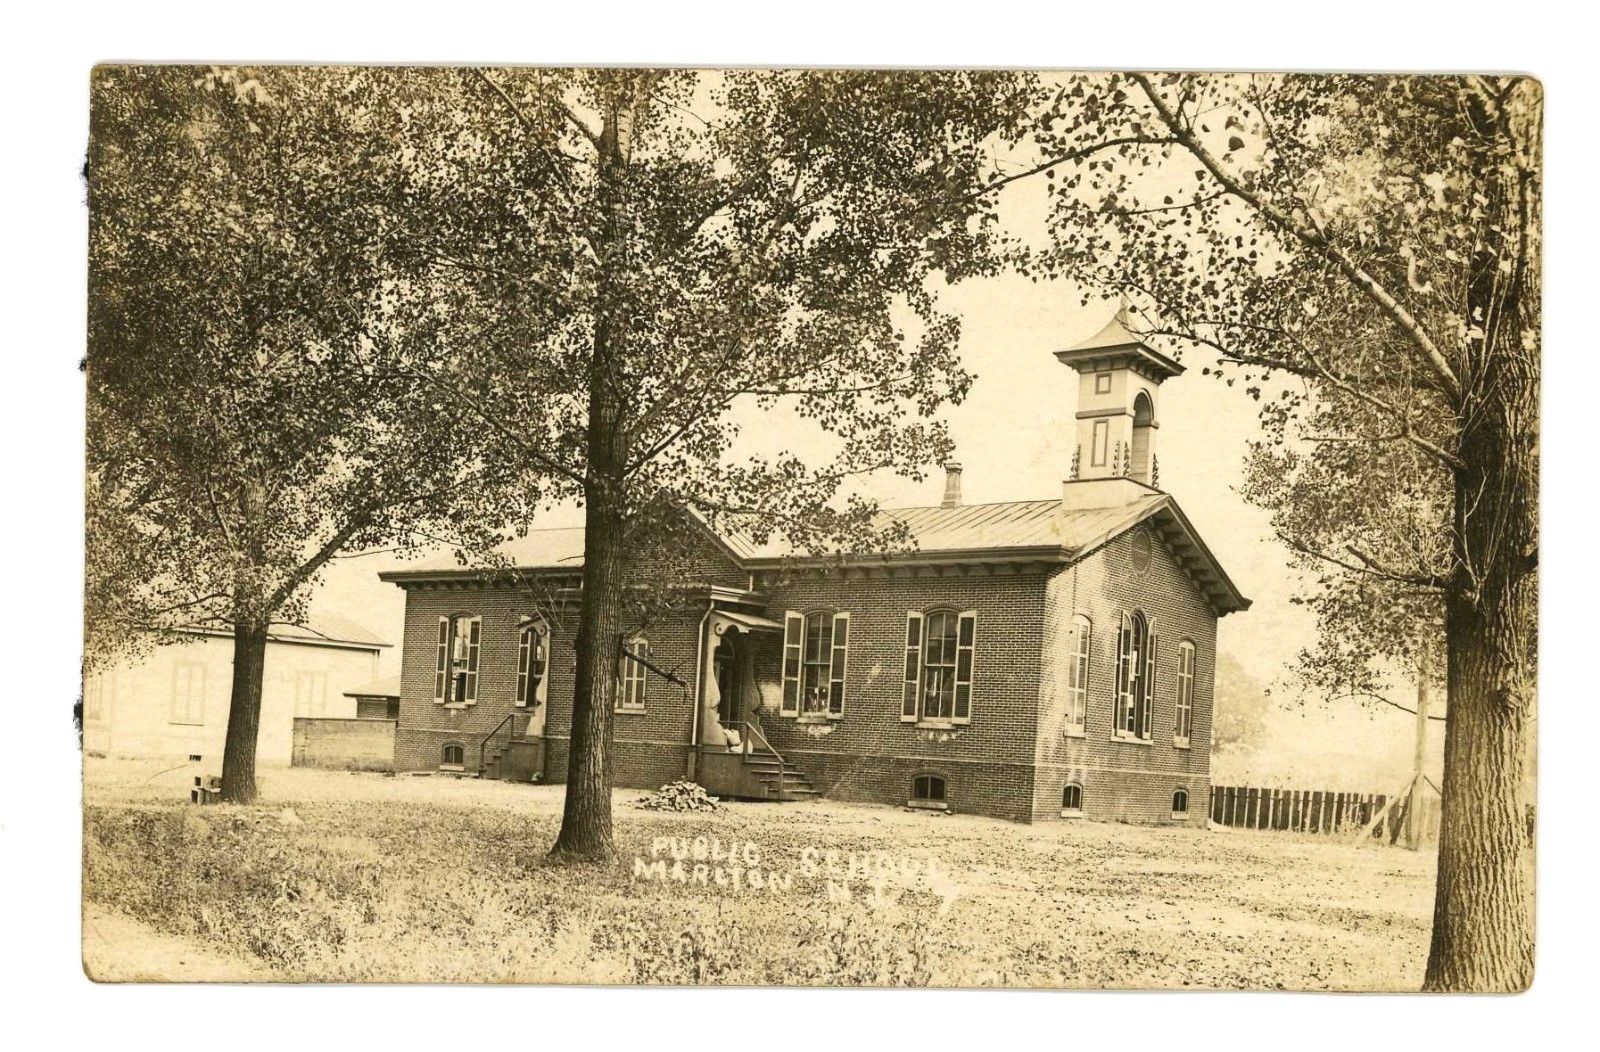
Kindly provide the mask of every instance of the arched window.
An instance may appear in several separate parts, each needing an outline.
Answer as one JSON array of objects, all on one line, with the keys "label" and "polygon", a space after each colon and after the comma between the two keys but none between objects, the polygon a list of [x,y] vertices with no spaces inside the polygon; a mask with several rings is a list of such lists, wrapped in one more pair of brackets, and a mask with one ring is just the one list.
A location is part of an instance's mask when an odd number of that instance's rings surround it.
[{"label": "arched window", "polygon": [[1134,398],[1132,440],[1130,462],[1127,467],[1127,474],[1137,481],[1152,485],[1152,447],[1151,440],[1154,417],[1153,403],[1148,393],[1142,391]]},{"label": "arched window", "polygon": [[545,700],[545,681],[548,665],[550,631],[548,626],[542,619],[532,619],[525,622],[519,632],[519,652],[515,702],[518,707],[537,708]]},{"label": "arched window", "polygon": [[1071,635],[1069,640],[1067,701],[1065,725],[1067,734],[1080,735],[1084,733],[1086,722],[1090,655],[1092,642],[1092,623],[1088,617],[1080,614],[1073,617]]},{"label": "arched window", "polygon": [[1151,737],[1151,719],[1154,700],[1155,656],[1158,644],[1158,638],[1142,611],[1137,610],[1123,615],[1119,638],[1117,680],[1117,710],[1113,730],[1117,737],[1146,740]]},{"label": "arched window", "polygon": [[648,668],[643,662],[650,657],[650,644],[646,638],[639,636],[627,641],[624,645],[619,668],[617,706],[618,711],[644,712],[646,705],[646,695]]},{"label": "arched window", "polygon": [[465,755],[463,744],[451,742],[443,745],[441,752],[441,765],[448,767],[463,767]]},{"label": "arched window", "polygon": [[850,629],[850,613],[823,610],[804,613],[789,611],[785,614],[783,681],[780,708],[780,715],[843,718]]},{"label": "arched window", "polygon": [[1181,747],[1189,747],[1193,720],[1193,696],[1196,652],[1194,644],[1187,638],[1178,644],[1178,661],[1175,696],[1174,744]]},{"label": "arched window", "polygon": [[1076,783],[1068,783],[1063,787],[1061,809],[1064,815],[1071,813],[1082,813],[1082,786]]},{"label": "arched window", "polygon": [[1180,788],[1173,793],[1172,802],[1172,814],[1177,815],[1187,814],[1188,810],[1188,794],[1186,789]]},{"label": "arched window", "polygon": [[481,617],[463,613],[439,619],[435,687],[435,703],[462,705],[476,703],[479,653],[481,637]]},{"label": "arched window", "polygon": [[925,614],[917,612],[908,612],[905,657],[905,676],[902,721],[941,724],[964,724],[970,722],[974,663],[976,611],[937,610]]},{"label": "arched window", "polygon": [[912,806],[919,806],[941,808],[947,806],[947,786],[944,776],[933,774],[917,775],[913,781],[911,802]]}]

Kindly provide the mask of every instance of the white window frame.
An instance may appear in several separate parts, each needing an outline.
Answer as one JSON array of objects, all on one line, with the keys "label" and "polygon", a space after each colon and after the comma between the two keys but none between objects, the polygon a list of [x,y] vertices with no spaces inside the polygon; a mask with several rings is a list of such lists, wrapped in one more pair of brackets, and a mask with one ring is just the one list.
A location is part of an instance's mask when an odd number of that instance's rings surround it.
[{"label": "white window frame", "polygon": [[810,721],[843,719],[847,687],[850,616],[848,612],[823,609],[804,612],[785,610],[779,715]]},{"label": "white window frame", "polygon": [[1093,629],[1093,621],[1084,614],[1075,614],[1071,622],[1070,649],[1067,656],[1068,668],[1065,731],[1069,736],[1082,736],[1086,733],[1088,700],[1088,689],[1091,660]]},{"label": "white window frame", "polygon": [[1182,639],[1178,647],[1178,665],[1175,688],[1174,746],[1182,748],[1190,748],[1193,726],[1193,694],[1196,665],[1197,648],[1190,639]]},{"label": "white window frame", "polygon": [[642,713],[647,709],[648,666],[631,657],[640,657],[648,660],[651,653],[649,640],[643,636],[634,636],[627,640],[623,647],[624,653],[619,659],[618,682],[615,707],[617,712]]},{"label": "white window frame", "polygon": [[436,646],[434,703],[450,708],[462,708],[476,704],[482,640],[482,616],[459,612],[440,618]]},{"label": "white window frame", "polygon": [[1137,609],[1122,614],[1118,645],[1115,709],[1112,735],[1114,739],[1149,744],[1152,739],[1153,711],[1155,701],[1156,657],[1159,641],[1154,621]]},{"label": "white window frame", "polygon": [[[517,708],[536,709],[546,703],[550,661],[551,632],[549,625],[541,618],[524,619],[519,631],[517,672],[514,701]],[[536,656],[535,639],[539,652],[543,656]]]},{"label": "white window frame", "polygon": [[[977,611],[941,607],[927,612],[908,611],[905,654],[906,660],[901,720],[924,726],[942,727],[967,725],[971,722],[972,700],[975,675],[976,627]],[[929,713],[929,700],[943,698],[944,691],[930,680],[930,646],[933,641],[929,627],[933,619],[949,617],[955,620],[954,650],[947,661],[943,646],[934,668],[949,671],[949,714],[944,713],[942,703],[934,714]]]},{"label": "white window frame", "polygon": [[169,711],[169,723],[184,726],[203,726],[205,721],[206,666],[203,662],[181,661],[173,666],[172,689]]}]

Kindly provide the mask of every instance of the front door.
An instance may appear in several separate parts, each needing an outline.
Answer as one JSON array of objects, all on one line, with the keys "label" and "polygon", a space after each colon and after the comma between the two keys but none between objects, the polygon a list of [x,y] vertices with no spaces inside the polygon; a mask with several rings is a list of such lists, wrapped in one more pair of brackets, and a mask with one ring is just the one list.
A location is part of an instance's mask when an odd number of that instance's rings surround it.
[{"label": "front door", "polygon": [[721,639],[715,658],[715,673],[719,699],[717,712],[719,722],[725,727],[732,727],[740,721],[742,709],[739,694],[739,664],[740,656],[734,634],[730,632]]}]

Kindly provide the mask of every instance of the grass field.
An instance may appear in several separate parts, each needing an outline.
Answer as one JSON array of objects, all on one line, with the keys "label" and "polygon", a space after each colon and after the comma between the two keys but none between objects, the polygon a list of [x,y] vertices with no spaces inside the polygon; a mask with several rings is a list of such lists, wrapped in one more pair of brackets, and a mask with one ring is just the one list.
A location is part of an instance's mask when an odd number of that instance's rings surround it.
[{"label": "grass field", "polygon": [[[618,791],[614,802],[620,857],[609,865],[554,865],[544,857],[559,822],[561,788],[294,770],[265,771],[256,807],[187,804],[188,769],[89,759],[85,779],[85,957],[93,976],[211,980],[237,977],[327,981],[1146,987],[1332,989],[1417,989],[1425,960],[1433,873],[1430,854],[1278,833],[1210,832],[1085,823],[1026,826],[970,816],[934,816],[888,807],[833,803],[732,803],[716,814],[657,813],[636,808],[637,791]],[[168,945],[159,965],[129,969],[143,939]]]}]

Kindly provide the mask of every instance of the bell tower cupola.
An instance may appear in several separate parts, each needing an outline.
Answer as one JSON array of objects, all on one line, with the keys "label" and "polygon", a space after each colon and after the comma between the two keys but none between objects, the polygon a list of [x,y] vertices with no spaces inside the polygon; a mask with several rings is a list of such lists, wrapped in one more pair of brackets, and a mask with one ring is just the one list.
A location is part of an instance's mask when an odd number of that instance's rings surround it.
[{"label": "bell tower cupola", "polygon": [[1159,426],[1158,390],[1163,381],[1184,371],[1178,362],[1144,344],[1130,329],[1126,301],[1099,332],[1069,349],[1055,352],[1057,359],[1079,373],[1076,440],[1071,462],[1071,480],[1127,478],[1155,489],[1158,479],[1155,435]]}]

